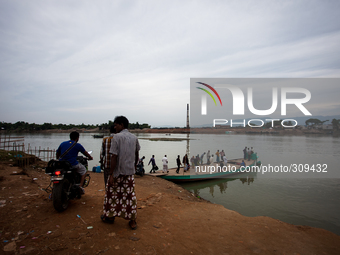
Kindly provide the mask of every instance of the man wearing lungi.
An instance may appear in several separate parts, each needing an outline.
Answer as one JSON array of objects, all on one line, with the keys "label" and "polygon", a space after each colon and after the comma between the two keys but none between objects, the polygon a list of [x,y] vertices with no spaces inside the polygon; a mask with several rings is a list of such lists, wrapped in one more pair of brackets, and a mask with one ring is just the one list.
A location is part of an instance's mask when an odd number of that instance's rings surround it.
[{"label": "man wearing lungi", "polygon": [[123,116],[119,116],[114,119],[114,124],[117,134],[113,137],[110,150],[111,155],[111,163],[110,174],[106,188],[104,203],[103,214],[101,217],[102,221],[106,223],[113,223],[116,216],[129,220],[129,225],[132,230],[137,229],[136,217],[137,219],[137,200],[135,190],[135,185],[134,176],[139,157],[140,146],[137,137],[127,130],[129,123],[128,119]]}]

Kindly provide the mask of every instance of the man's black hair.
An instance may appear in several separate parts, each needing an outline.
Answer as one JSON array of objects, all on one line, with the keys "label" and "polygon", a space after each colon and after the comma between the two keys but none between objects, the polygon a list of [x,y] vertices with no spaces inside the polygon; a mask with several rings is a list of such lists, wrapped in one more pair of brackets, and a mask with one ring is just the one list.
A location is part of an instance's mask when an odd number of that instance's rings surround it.
[{"label": "man's black hair", "polygon": [[73,141],[78,139],[79,137],[79,133],[75,131],[74,131],[70,133],[70,139],[73,140]]},{"label": "man's black hair", "polygon": [[113,124],[112,126],[111,124],[110,129],[110,133],[116,133],[116,130]]},{"label": "man's black hair", "polygon": [[124,116],[116,116],[114,120],[114,123],[117,124],[121,124],[125,127],[123,128],[128,128],[129,124],[129,123],[128,119]]}]

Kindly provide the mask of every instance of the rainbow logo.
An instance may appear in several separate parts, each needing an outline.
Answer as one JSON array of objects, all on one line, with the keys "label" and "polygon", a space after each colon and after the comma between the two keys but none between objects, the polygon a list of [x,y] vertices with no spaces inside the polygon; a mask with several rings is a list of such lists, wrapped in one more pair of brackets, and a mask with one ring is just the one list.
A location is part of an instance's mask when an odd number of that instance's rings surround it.
[{"label": "rainbow logo", "polygon": [[[221,105],[222,107],[222,102],[220,97],[219,95],[213,87],[207,84],[200,82],[196,82],[207,87],[212,91],[214,92],[214,93],[218,98]],[[214,97],[211,92],[210,92],[206,89],[199,87],[197,87],[197,88],[202,90],[206,92],[206,93],[210,95],[213,100],[215,104],[216,105],[217,105],[216,101]]]}]

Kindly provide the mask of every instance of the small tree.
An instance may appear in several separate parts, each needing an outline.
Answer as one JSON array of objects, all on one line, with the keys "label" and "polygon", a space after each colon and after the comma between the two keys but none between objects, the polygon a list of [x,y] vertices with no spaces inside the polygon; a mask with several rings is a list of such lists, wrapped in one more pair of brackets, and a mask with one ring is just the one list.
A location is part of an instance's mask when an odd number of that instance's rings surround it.
[{"label": "small tree", "polygon": [[306,122],[305,122],[307,126],[309,126],[313,128],[317,125],[321,125],[326,122],[330,120],[328,120],[322,121],[318,119],[311,119],[313,118],[306,120]]}]

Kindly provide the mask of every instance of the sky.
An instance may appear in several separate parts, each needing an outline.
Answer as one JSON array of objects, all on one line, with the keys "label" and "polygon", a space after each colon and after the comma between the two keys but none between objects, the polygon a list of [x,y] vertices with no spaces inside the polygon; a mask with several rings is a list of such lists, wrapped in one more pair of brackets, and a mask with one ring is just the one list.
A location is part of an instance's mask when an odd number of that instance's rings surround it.
[{"label": "sky", "polygon": [[[0,0],[0,121],[15,123],[20,120],[31,123],[96,124],[106,123],[118,115],[125,115],[131,122],[148,123],[153,127],[166,126],[182,127],[186,125],[186,109],[190,99],[190,78],[340,78],[340,1],[335,0],[253,1],[202,1],[158,1],[154,0],[136,1],[127,0],[123,1],[74,1],[70,0],[46,1],[42,0],[18,1]],[[333,107],[331,112],[339,112],[340,107],[336,96],[339,92],[338,86],[324,89],[325,94],[332,95],[329,104]],[[331,115],[327,107],[317,111],[321,115]]]}]

